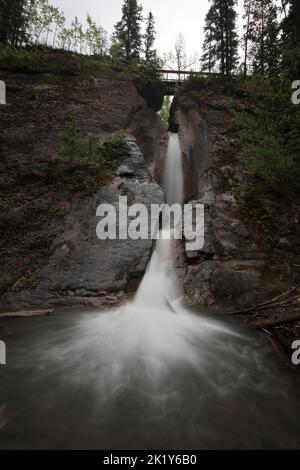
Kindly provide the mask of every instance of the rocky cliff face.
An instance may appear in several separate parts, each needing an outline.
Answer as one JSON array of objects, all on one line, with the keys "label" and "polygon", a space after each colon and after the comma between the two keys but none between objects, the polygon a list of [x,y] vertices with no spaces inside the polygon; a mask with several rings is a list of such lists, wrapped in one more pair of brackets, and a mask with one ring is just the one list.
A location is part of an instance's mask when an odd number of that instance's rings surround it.
[{"label": "rocky cliff face", "polygon": [[171,113],[171,129],[179,130],[184,156],[186,187],[186,201],[205,204],[205,248],[199,252],[185,252],[181,245],[178,263],[178,271],[180,275],[187,305],[209,310],[222,310],[248,306],[268,297],[275,290],[280,290],[283,274],[281,266],[270,265],[267,259],[268,255],[260,243],[259,237],[251,229],[251,218],[246,224],[241,214],[241,203],[238,199],[238,188],[242,178],[239,166],[231,151],[232,145],[230,131],[230,109],[237,104],[217,89],[206,88],[197,92],[181,93],[174,101]]},{"label": "rocky cliff face", "polygon": [[[101,305],[117,302],[124,294],[135,290],[145,270],[152,248],[152,241],[99,241],[96,237],[96,209],[100,203],[117,204],[119,196],[127,195],[131,202],[148,204],[163,202],[163,193],[151,175],[151,169],[165,136],[165,131],[158,115],[151,107],[151,92],[144,91],[149,103],[142,98],[133,80],[108,81],[102,80],[39,76],[27,76],[5,72],[0,77],[6,81],[8,93],[8,105],[0,110],[1,145],[0,178],[1,207],[0,284],[1,306],[63,305],[86,304]],[[94,191],[79,191],[65,187],[57,187],[54,176],[41,180],[38,176],[44,165],[53,159],[59,150],[61,132],[69,119],[75,120],[83,131],[96,134],[103,138],[123,129],[134,137],[127,139],[130,153],[123,158],[111,182]]]}]

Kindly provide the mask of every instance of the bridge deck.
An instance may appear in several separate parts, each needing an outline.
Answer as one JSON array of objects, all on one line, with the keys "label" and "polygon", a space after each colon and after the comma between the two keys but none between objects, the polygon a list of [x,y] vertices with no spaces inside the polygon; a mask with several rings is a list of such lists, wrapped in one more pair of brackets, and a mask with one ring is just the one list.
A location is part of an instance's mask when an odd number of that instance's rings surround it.
[{"label": "bridge deck", "polygon": [[156,71],[161,75],[163,75],[162,79],[164,83],[165,83],[167,87],[166,91],[166,95],[170,96],[175,94],[177,86],[182,84],[190,76],[196,76],[205,78],[212,77],[218,77],[222,75],[219,73],[212,73],[200,71],[194,72],[196,71],[192,71],[168,70],[163,69]]},{"label": "bridge deck", "polygon": [[157,71],[159,74],[167,76],[163,79],[166,81],[171,81],[180,80],[184,81],[187,77],[193,75],[193,76],[206,77],[218,77],[222,75],[219,73],[212,73],[201,71],[192,71],[166,70],[162,69]]}]

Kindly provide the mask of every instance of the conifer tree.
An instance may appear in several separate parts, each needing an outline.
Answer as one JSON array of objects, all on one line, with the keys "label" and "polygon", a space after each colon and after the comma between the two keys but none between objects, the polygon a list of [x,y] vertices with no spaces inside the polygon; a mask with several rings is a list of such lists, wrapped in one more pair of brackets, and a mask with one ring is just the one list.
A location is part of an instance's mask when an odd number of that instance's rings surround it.
[{"label": "conifer tree", "polygon": [[13,46],[15,47],[26,43],[28,39],[27,32],[28,19],[30,6],[33,2],[30,0],[0,0],[0,43]]},{"label": "conifer tree", "polygon": [[205,32],[205,38],[203,47],[204,51],[203,56],[202,54],[201,62],[203,70],[207,71],[211,74],[216,64],[217,57],[214,26],[216,24],[216,20],[215,16],[216,12],[211,6],[206,16],[204,32]]},{"label": "conifer tree", "polygon": [[277,75],[280,55],[279,44],[279,26],[277,17],[278,9],[273,0],[252,0],[250,13],[247,9],[249,2],[245,1],[247,22],[245,42],[249,45],[249,54],[247,54],[252,64],[253,72],[265,76]]},{"label": "conifer tree", "polygon": [[204,44],[204,54],[202,58],[202,61],[206,69],[210,70],[217,64],[222,75],[230,76],[236,67],[238,59],[238,38],[236,28],[236,24],[237,14],[235,9],[236,5],[236,0],[211,0],[211,5],[209,11],[206,17],[205,32],[206,34]]},{"label": "conifer tree", "polygon": [[145,50],[145,58],[147,63],[153,63],[156,61],[157,57],[157,52],[154,48],[155,38],[156,40],[155,21],[152,12],[150,12],[148,16],[147,21],[146,32],[144,36]]},{"label": "conifer tree", "polygon": [[282,23],[282,48],[283,52],[282,63],[282,67],[287,75],[294,80],[300,77],[300,0],[285,0],[285,5],[286,15]]},{"label": "conifer tree", "polygon": [[122,45],[123,55],[126,60],[136,60],[140,58],[142,43],[141,25],[142,17],[142,6],[138,4],[137,0],[125,0],[122,9],[122,18],[115,26],[115,30],[114,37],[117,42]]},{"label": "conifer tree", "polygon": [[237,13],[235,8],[237,3],[237,0],[226,0],[221,2],[224,14],[225,22],[224,26],[225,34],[225,67],[226,75],[230,76],[236,67],[238,63],[238,36],[236,27],[237,17]]},{"label": "conifer tree", "polygon": [[248,73],[248,55],[249,49],[250,35],[250,31],[252,15],[253,0],[244,0],[244,12],[243,19],[245,20],[244,29],[245,33],[243,37],[244,47],[244,78],[246,78]]}]

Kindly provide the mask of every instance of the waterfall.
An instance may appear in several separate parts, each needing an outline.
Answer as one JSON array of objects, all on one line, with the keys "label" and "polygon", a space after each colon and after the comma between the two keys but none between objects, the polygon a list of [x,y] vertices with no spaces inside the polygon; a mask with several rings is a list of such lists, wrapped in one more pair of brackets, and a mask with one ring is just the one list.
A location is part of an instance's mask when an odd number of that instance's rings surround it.
[{"label": "waterfall", "polygon": [[164,188],[166,195],[167,203],[170,205],[177,203],[182,204],[184,197],[184,182],[183,178],[182,155],[178,134],[170,133],[169,136],[169,140],[167,152],[166,164],[165,169]]},{"label": "waterfall", "polygon": [[[137,370],[141,374],[142,386],[150,387],[154,380],[164,382],[174,366],[184,366],[200,371],[212,353],[212,348],[221,348],[220,354],[225,355],[218,337],[224,335],[234,337],[239,336],[236,332],[218,322],[193,315],[184,308],[180,300],[181,294],[178,290],[174,261],[174,237],[167,227],[163,226],[149,265],[139,288],[133,300],[113,312],[104,313],[94,319],[90,319],[82,324],[86,330],[77,343],[77,347],[84,346],[87,337],[97,345],[95,352],[105,363],[109,363],[114,374],[106,372],[102,377],[102,381],[108,388],[123,384],[137,375]],[[164,188],[168,204],[183,203],[183,179],[182,156],[178,135],[170,133],[165,167]]]},{"label": "waterfall", "polygon": [[[149,266],[135,298],[136,303],[142,305],[149,305],[153,307],[158,305],[162,306],[171,305],[178,295],[176,283],[176,279],[173,260],[174,252],[173,254],[174,243],[172,231],[170,233],[170,228],[162,227],[161,235],[157,242]],[[170,133],[166,159],[164,182],[164,188],[166,196],[166,201],[168,205],[177,204],[182,204],[184,198],[183,189],[184,185],[183,180],[182,156],[178,134],[174,134]]]},{"label": "waterfall", "polygon": [[[187,311],[179,300],[180,294],[177,289],[172,237],[161,237],[158,241],[146,273],[135,298],[114,311],[90,312],[84,315],[58,315],[48,319],[34,319],[34,325],[27,325],[21,343],[17,341],[13,355],[11,375],[18,378],[15,388],[9,388],[10,381],[2,381],[0,393],[10,402],[12,418],[20,436],[20,448],[32,448],[45,443],[52,448],[139,449],[195,449],[294,448],[300,431],[296,412],[299,408],[297,393],[293,394],[283,370],[278,373],[278,365],[273,365],[271,352],[258,336],[211,318]],[[178,136],[171,134],[167,154],[164,186],[168,203],[183,202],[183,180],[181,154]],[[41,428],[41,415],[47,426]],[[162,235],[166,235],[166,227],[162,227]],[[25,355],[19,354],[23,349],[29,352]],[[23,390],[28,391],[24,399]]]}]

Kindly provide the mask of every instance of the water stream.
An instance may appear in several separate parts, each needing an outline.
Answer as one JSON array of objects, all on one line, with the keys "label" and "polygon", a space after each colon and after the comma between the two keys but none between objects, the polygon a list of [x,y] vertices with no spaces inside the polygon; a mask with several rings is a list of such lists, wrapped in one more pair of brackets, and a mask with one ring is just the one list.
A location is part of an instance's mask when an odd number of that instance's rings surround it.
[{"label": "water stream", "polygon": [[[0,370],[0,448],[129,449],[159,448],[164,449],[296,448],[300,446],[300,410],[298,397],[299,383],[292,373],[275,360],[273,350],[258,336],[233,325],[188,312],[181,304],[173,261],[174,241],[161,239],[157,244],[145,276],[134,299],[115,311],[79,313],[73,312],[48,318],[7,321],[5,326],[8,337],[10,364]],[[181,154],[178,136],[171,134],[166,164],[165,189],[168,203],[183,202],[183,182]]]}]

